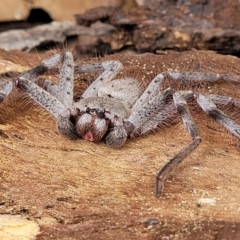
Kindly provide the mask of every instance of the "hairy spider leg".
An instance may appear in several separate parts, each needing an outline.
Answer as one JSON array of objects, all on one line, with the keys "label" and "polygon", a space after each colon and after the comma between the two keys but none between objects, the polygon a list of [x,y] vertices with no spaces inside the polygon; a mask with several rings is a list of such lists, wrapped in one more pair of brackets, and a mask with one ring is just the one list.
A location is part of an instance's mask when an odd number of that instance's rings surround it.
[{"label": "hairy spider leg", "polygon": [[[74,66],[73,56],[71,52],[67,51],[62,53],[56,54],[49,58],[45,60],[43,60],[40,66],[43,66],[48,69],[55,67],[60,61],[62,65],[60,70],[60,74],[59,85],[56,84],[49,80],[45,80],[42,87],[53,95],[58,97],[59,100],[62,101],[65,106],[72,106],[73,102],[74,74],[75,73],[99,71],[103,71],[98,77],[87,89],[83,94],[81,98],[87,98],[96,95],[101,85],[110,81],[114,78],[123,67],[120,61],[107,61],[99,63],[91,64],[86,64],[79,66]],[[33,74],[36,73],[34,69],[30,72]],[[28,77],[22,76],[28,79]]]},{"label": "hairy spider leg", "polygon": [[33,82],[27,79],[22,78],[24,77],[19,77],[19,78],[16,82],[16,84],[19,88],[25,92],[33,99],[37,102],[56,118],[63,112],[67,109],[61,101],[60,101],[54,96],[47,91],[42,88]]},{"label": "hairy spider leg", "polygon": [[[31,69],[26,71],[21,74],[20,76],[27,79],[34,81],[40,75],[44,73],[48,70],[48,68],[42,64],[41,64]],[[1,83],[0,88],[0,103],[10,94],[15,87],[15,82],[12,80],[9,81],[5,83]]]},{"label": "hairy spider leg", "polygon": [[197,102],[203,110],[204,111],[211,117],[224,127],[230,132],[238,138],[240,139],[240,125],[239,125],[220,110],[217,107],[208,97],[198,93],[194,93],[194,94],[196,97]]},{"label": "hairy spider leg", "polygon": [[101,63],[103,67],[104,71],[104,72],[100,74],[96,80],[88,87],[84,93],[83,92],[82,98],[87,98],[95,96],[97,96],[97,93],[99,89],[102,84],[110,82],[119,72],[123,67],[122,63],[118,61],[106,61]]},{"label": "hairy spider leg", "polygon": [[[170,99],[172,96],[172,89],[168,88],[149,99],[149,101],[144,104],[131,114],[127,120],[129,122],[134,125],[134,129],[130,132],[130,137],[135,137],[143,135],[148,133],[152,131],[158,127],[162,123],[169,119],[175,115],[176,115],[176,110],[173,104],[174,103],[170,103]],[[168,110],[165,109],[167,108]]]},{"label": "hairy spider leg", "polygon": [[[233,98],[228,96],[226,96],[215,94],[204,94],[205,98],[206,97],[214,103],[218,105],[221,105],[226,106],[231,105],[231,106],[240,108],[240,99]],[[179,91],[184,97],[188,102],[189,99],[193,99],[195,96],[194,97],[194,92],[191,90],[181,90],[183,91]]]},{"label": "hairy spider leg", "polygon": [[240,75],[224,74],[207,73],[195,72],[183,72],[169,71],[165,71],[167,72],[163,72],[162,74],[175,81],[190,82],[216,82],[220,80],[224,80],[227,81],[240,83]]},{"label": "hairy spider leg", "polygon": [[[106,62],[91,64],[86,64],[79,66],[74,66],[74,73],[82,73],[98,71],[103,71],[99,76],[88,88],[83,94],[81,98],[87,98],[96,95],[101,85],[112,80],[122,68],[122,64],[120,62],[116,61],[106,61]],[[69,76],[68,76],[64,73],[70,71],[68,70],[69,66],[73,64],[71,59],[71,55],[68,55],[68,54],[63,57],[67,60],[63,62],[63,66],[60,72],[62,72],[62,78],[60,78],[60,85],[62,86],[62,90],[60,90],[58,85],[49,80],[45,80],[43,88],[52,94],[52,95],[57,96],[61,95],[60,99],[65,97],[62,96],[71,95],[67,93],[67,89],[69,90],[72,89],[73,83],[73,81],[69,81]],[[69,83],[69,87],[65,88],[65,81]],[[69,96],[69,101],[73,98]],[[70,85],[71,82],[72,85]],[[72,72],[70,75],[71,76]]]},{"label": "hairy spider leg", "polygon": [[71,108],[73,104],[73,100],[74,82],[74,64],[73,57],[71,52],[67,52],[60,54],[62,55],[61,60],[61,64],[59,80],[59,94],[58,98],[63,104],[66,108]]},{"label": "hairy spider leg", "polygon": [[140,97],[135,103],[132,108],[132,112],[136,111],[137,109],[141,108],[141,106],[145,103],[149,101],[149,99],[156,95],[157,95],[158,91],[159,93],[160,88],[164,82],[165,80],[165,76],[162,74],[158,74],[150,83],[147,87],[146,89]]},{"label": "hairy spider leg", "polygon": [[[236,82],[240,82],[240,76],[236,75],[226,74],[214,74],[210,73],[188,72],[173,72],[167,71],[157,75],[150,83],[139,99],[137,100],[132,109],[132,113],[128,120],[129,122],[133,123],[136,127],[134,131],[131,135],[141,135],[146,133],[157,127],[157,123],[162,123],[164,119],[171,116],[174,112],[174,105],[169,105],[167,112],[162,110],[159,114],[155,109],[159,110],[165,108],[162,103],[155,103],[162,100],[161,94],[156,97],[155,96],[166,79],[168,78],[177,82],[217,82],[218,80],[222,80]],[[218,101],[226,101],[223,96],[220,100],[218,97]],[[215,95],[211,97],[217,99]],[[239,101],[235,101],[237,105]],[[157,106],[160,104],[162,106]],[[192,95],[193,93],[189,94]]]},{"label": "hairy spider leg", "polygon": [[76,116],[77,114],[74,108],[68,108],[56,97],[33,82],[28,80],[21,77],[17,80],[17,86],[19,87],[25,92],[33,99],[37,102],[56,118],[57,118],[57,125],[58,129],[61,134],[66,136],[71,139],[75,139],[78,138],[74,122],[71,121],[71,116]]},{"label": "hairy spider leg", "polygon": [[178,113],[179,113],[186,128],[188,132],[192,138],[192,142],[190,143],[183,149],[172,158],[161,168],[156,177],[156,190],[155,194],[158,199],[160,197],[164,187],[164,180],[168,177],[170,172],[174,170],[201,142],[201,138],[198,130],[194,120],[189,109],[187,102],[184,98],[182,94],[179,92],[174,92],[173,96],[173,100]]},{"label": "hairy spider leg", "polygon": [[240,125],[239,125],[220,110],[219,110],[215,104],[226,106],[230,104],[233,106],[240,108],[240,99],[214,94],[202,94],[191,91],[180,91],[183,96],[187,100],[191,98],[195,98],[200,107],[211,117],[226,128],[229,131],[234,135],[239,138],[240,138],[240,133],[239,128],[240,130]]},{"label": "hairy spider leg", "polygon": [[[63,54],[56,54],[44,60],[37,66],[31,69],[24,72],[19,76],[23,78],[23,79],[27,79],[32,81],[36,83],[37,84],[42,85],[38,81],[37,77],[43,74],[48,70],[54,67],[60,62],[63,57],[65,53],[61,53]],[[0,102],[11,93],[11,92],[15,86],[15,85],[14,81],[8,81],[8,82],[1,85],[0,88]],[[45,80],[42,87],[56,96],[59,94],[59,90],[57,86],[53,82],[49,80]],[[69,54],[69,52],[66,53]]]},{"label": "hairy spider leg", "polygon": [[[74,122],[72,122],[71,117],[77,115],[74,109],[72,108],[73,96],[74,66],[72,53],[68,52],[64,52],[66,53],[57,54],[41,62],[41,64],[48,69],[56,66],[60,62],[62,63],[60,74],[59,86],[57,87],[49,81],[47,81],[49,89],[45,90],[33,82],[21,76],[17,81],[17,86],[21,88],[24,91],[32,98],[45,108],[50,113],[57,118],[57,124],[59,132],[64,135],[72,139],[77,138],[78,136],[76,131]],[[53,91],[53,95],[51,94]]]},{"label": "hairy spider leg", "polygon": [[[118,61],[108,61],[100,63],[86,64],[78,66],[74,66],[73,57],[71,52],[63,52],[63,53],[55,55],[45,60],[40,64],[49,69],[55,66],[61,61],[62,65],[60,72],[60,76],[59,85],[49,80],[45,79],[43,84],[38,83],[40,82],[33,81],[55,96],[61,101],[65,104],[65,106],[73,104],[73,92],[74,84],[73,79],[74,81],[73,73],[84,73],[98,71],[102,71],[98,78],[94,81],[84,93],[82,98],[87,98],[87,97],[95,95],[101,85],[106,82],[111,81],[122,68],[122,64]],[[34,69],[31,71],[34,73]]]},{"label": "hairy spider leg", "polygon": [[15,86],[14,82],[13,81],[9,81],[0,85],[0,103],[9,95]]},{"label": "hairy spider leg", "polygon": [[[156,177],[156,197],[160,197],[163,190],[163,182],[168,176],[171,171],[182,162],[186,156],[190,154],[200,143],[201,139],[194,121],[192,117],[186,101],[180,92],[174,92],[170,87],[162,92],[160,92],[156,95],[149,98],[148,102],[146,103],[136,111],[133,112],[127,120],[134,125],[134,129],[130,135],[132,137],[134,137],[145,134],[156,129],[159,125],[164,124],[167,120],[172,119],[177,112],[181,115],[183,122],[187,129],[193,140],[189,145],[182,150],[167,162],[161,169],[158,173]],[[172,97],[173,97],[174,102],[171,101]]]},{"label": "hairy spider leg", "polygon": [[222,105],[226,105],[224,106],[231,104],[231,106],[235,106],[239,108],[240,108],[240,100],[238,99],[237,99],[230,97],[219,95],[214,94],[210,94],[208,95],[204,95],[207,97],[216,104]]},{"label": "hairy spider leg", "polygon": [[[47,59],[42,61],[40,65],[32,69],[25,73],[16,81],[16,85],[28,94],[29,96],[35,100],[50,112],[53,116],[57,117],[68,108],[71,108],[72,99],[67,95],[65,98],[65,91],[72,90],[73,86],[73,71],[74,71],[72,54],[69,52],[64,52],[66,53],[56,54],[51,57]],[[40,66],[44,66],[44,68],[49,69],[57,65],[60,61],[63,65],[60,72],[60,81],[59,94],[58,98],[54,96],[49,92],[45,90],[32,81],[31,79],[35,80],[33,76],[37,76],[37,70]],[[70,85],[66,79],[69,75],[69,78],[71,78]],[[61,82],[67,82],[67,86],[66,86]],[[52,81],[48,81],[49,83]],[[63,90],[64,86],[66,90],[64,88]],[[54,86],[56,85],[51,85]]]},{"label": "hairy spider leg", "polygon": [[[178,93],[174,93],[173,98],[179,114],[182,116],[183,121],[189,132],[192,137],[193,141],[189,145],[167,162],[161,169],[158,173],[156,179],[156,196],[159,198],[163,190],[163,182],[167,177],[170,172],[188,155],[200,144],[201,140],[196,127],[188,109],[187,105],[186,99],[184,105],[181,103],[183,99],[190,96],[190,95],[195,96],[196,100],[199,105],[206,113],[220,124],[226,128],[227,130],[240,139],[240,126],[221,111],[219,110],[213,102],[214,101],[220,104],[226,105],[229,104],[229,99],[223,96],[213,95],[214,94],[205,95],[197,93],[193,93],[192,91],[182,91]],[[191,118],[183,120],[185,118],[182,114],[182,106],[186,105],[187,108],[184,110],[187,111],[185,115]],[[235,106],[239,106],[240,101],[237,99],[233,99]],[[177,94],[182,95],[180,100],[176,98]]]}]

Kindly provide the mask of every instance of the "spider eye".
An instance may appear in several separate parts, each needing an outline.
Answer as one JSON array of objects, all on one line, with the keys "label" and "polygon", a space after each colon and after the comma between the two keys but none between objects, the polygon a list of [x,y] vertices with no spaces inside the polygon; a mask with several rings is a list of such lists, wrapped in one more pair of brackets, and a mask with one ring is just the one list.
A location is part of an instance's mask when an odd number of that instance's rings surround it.
[{"label": "spider eye", "polygon": [[97,110],[97,116],[101,119],[105,118],[105,109],[103,108],[101,108]]},{"label": "spider eye", "polygon": [[86,106],[85,112],[88,113],[90,113],[91,109],[90,108]]}]

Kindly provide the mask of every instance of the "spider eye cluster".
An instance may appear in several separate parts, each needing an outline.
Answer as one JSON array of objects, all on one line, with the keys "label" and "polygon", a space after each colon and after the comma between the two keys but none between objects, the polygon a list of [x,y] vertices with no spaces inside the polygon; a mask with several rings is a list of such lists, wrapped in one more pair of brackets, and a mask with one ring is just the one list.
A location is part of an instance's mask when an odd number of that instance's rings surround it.
[{"label": "spider eye cluster", "polygon": [[86,106],[86,108],[84,112],[82,113],[86,113],[85,112],[90,114],[95,115],[99,118],[106,118],[106,113],[110,113],[103,108],[91,108]]}]

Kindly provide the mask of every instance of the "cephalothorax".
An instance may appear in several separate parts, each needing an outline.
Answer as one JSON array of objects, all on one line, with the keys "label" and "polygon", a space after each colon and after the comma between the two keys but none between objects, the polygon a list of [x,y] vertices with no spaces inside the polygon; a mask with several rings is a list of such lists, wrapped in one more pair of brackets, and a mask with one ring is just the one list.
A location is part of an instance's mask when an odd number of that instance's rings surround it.
[{"label": "cephalothorax", "polygon": [[[90,141],[98,142],[102,140],[112,147],[121,147],[126,141],[128,137],[137,137],[148,133],[155,129],[161,124],[170,119],[177,113],[181,116],[183,122],[192,138],[192,142],[171,159],[161,169],[157,175],[156,180],[156,195],[158,198],[163,190],[163,182],[171,171],[189,154],[200,144],[201,138],[198,131],[187,104],[187,99],[195,99],[200,107],[208,114],[238,138],[240,138],[240,126],[217,108],[215,104],[228,105],[230,101],[240,108],[240,100],[232,99],[224,96],[211,94],[202,94],[191,91],[176,91],[170,88],[160,91],[160,88],[167,78],[177,81],[187,82],[191,81],[200,83],[205,81],[214,82],[221,80],[225,80],[235,82],[240,82],[240,76],[236,75],[183,72],[164,72],[157,75],[150,83],[146,89],[134,78],[114,79],[123,66],[119,61],[109,61],[96,64],[88,64],[74,67],[73,58],[71,52],[64,52],[53,56],[45,60],[38,66],[24,73],[17,79],[3,84],[0,88],[0,102],[10,93],[15,86],[19,87],[42,106],[56,118],[57,126],[60,133],[72,139],[80,137]],[[99,71],[103,71],[100,75],[88,88],[83,94],[78,102],[74,102],[73,98],[74,78],[74,72],[82,72]],[[37,77],[61,62],[59,85],[45,79],[44,86],[39,86]]]}]

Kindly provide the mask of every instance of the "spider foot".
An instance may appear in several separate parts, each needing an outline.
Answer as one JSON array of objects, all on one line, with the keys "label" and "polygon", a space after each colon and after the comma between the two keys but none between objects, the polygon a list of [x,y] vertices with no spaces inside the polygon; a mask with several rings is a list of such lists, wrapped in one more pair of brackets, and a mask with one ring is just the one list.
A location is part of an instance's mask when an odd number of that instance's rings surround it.
[{"label": "spider foot", "polygon": [[162,194],[164,189],[164,185],[163,180],[161,180],[157,175],[156,180],[156,185],[155,194],[156,198],[160,198]]}]

